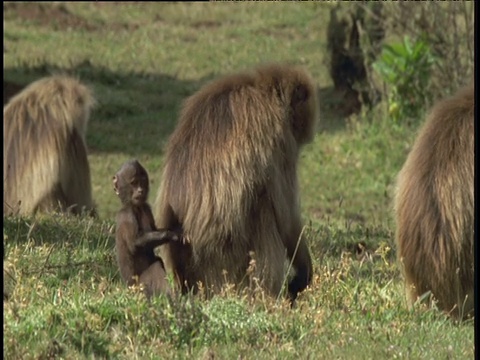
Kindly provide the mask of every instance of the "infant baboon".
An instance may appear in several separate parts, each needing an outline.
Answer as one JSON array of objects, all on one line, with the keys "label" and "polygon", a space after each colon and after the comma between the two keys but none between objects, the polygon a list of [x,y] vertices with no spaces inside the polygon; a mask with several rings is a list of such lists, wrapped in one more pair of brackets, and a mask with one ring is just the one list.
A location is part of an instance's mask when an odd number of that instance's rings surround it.
[{"label": "infant baboon", "polygon": [[436,306],[456,317],[463,317],[474,314],[474,87],[472,83],[453,96],[436,104],[419,134],[398,177],[395,201],[396,224],[397,228],[396,238],[399,262],[403,269],[409,306],[429,290],[438,302]]},{"label": "infant baboon", "polygon": [[166,270],[186,280],[188,288],[200,281],[206,289],[218,290],[225,282],[244,284],[252,252],[255,260],[254,275],[271,295],[276,296],[280,293],[285,276],[284,262],[287,258],[292,261],[295,275],[287,287],[292,300],[311,282],[312,264],[308,248],[302,235],[297,176],[297,161],[301,146],[313,138],[317,110],[315,85],[306,70],[288,65],[270,65],[257,68],[253,71],[223,77],[206,85],[184,102],[178,125],[168,142],[162,182],[154,208],[158,227],[174,229],[180,228],[188,244],[171,243],[161,248],[166,257]]},{"label": "infant baboon", "polygon": [[52,76],[34,82],[11,99],[4,108],[4,214],[32,214],[38,211],[61,211],[79,214],[85,210],[93,214],[95,213],[92,198],[90,171],[85,140],[87,124],[94,99],[89,89],[74,78],[63,76]]},{"label": "infant baboon", "polygon": [[145,292],[148,297],[162,293],[170,292],[162,260],[154,255],[154,251],[156,247],[178,239],[177,233],[167,230],[157,230],[154,221],[151,209],[147,201],[149,189],[149,181],[147,172],[136,159],[125,163],[113,178],[114,191],[119,196],[123,206],[117,215],[116,240],[117,259],[121,275],[128,285],[132,285],[137,281],[145,286]]}]

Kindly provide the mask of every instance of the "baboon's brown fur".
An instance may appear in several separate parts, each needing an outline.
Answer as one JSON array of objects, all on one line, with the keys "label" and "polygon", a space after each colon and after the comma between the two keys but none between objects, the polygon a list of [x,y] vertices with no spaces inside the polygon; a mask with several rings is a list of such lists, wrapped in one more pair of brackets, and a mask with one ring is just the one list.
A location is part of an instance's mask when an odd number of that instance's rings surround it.
[{"label": "baboon's brown fur", "polygon": [[200,281],[206,289],[217,289],[226,282],[240,284],[244,280],[250,260],[250,250],[254,253],[256,276],[267,291],[275,296],[280,293],[285,274],[284,263],[286,258],[292,260],[296,274],[289,284],[289,293],[293,298],[310,283],[312,272],[312,263],[305,239],[301,238],[302,226],[300,214],[297,173],[297,161],[301,146],[312,140],[317,116],[316,89],[310,76],[301,68],[285,65],[267,65],[248,72],[223,77],[206,85],[184,102],[178,125],[168,142],[162,183],[153,209],[159,227],[172,229],[181,228],[189,244],[169,244],[163,248],[164,260],[168,271],[172,271],[190,287]]},{"label": "baboon's brown fur", "polygon": [[436,104],[429,115],[398,177],[395,205],[397,231],[396,236],[399,262],[403,269],[409,306],[429,291],[438,302],[436,306],[455,316],[463,317],[473,313],[474,267],[474,88],[472,83],[461,90],[455,95]]},{"label": "baboon's brown fur", "polygon": [[116,246],[117,260],[121,276],[128,285],[134,285],[137,281],[145,286],[145,292],[148,297],[162,293],[169,293],[170,290],[162,260],[155,255],[154,251],[155,247],[165,244],[172,240],[178,240],[177,234],[167,230],[157,230],[151,209],[147,201],[149,190],[149,184],[148,175],[144,167],[136,160],[132,160],[125,163],[113,178],[114,189],[122,203],[122,209],[117,213],[116,222]]},{"label": "baboon's brown fur", "polygon": [[92,199],[91,183],[85,136],[90,112],[95,101],[89,88],[70,77],[57,75],[38,80],[13,97],[4,108],[4,214],[30,214],[40,211],[67,211],[77,214],[85,210],[93,213],[94,205]]}]

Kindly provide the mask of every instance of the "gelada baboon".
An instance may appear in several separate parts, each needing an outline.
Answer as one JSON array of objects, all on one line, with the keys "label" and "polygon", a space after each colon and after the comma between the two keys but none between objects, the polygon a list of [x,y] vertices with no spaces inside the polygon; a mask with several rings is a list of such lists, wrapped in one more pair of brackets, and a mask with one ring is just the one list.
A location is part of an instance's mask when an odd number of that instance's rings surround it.
[{"label": "gelada baboon", "polygon": [[[154,208],[158,226],[164,228],[181,228],[187,244],[170,244],[162,248],[167,270],[184,279],[189,287],[201,282],[205,289],[218,289],[226,282],[241,285],[251,260],[255,260],[254,275],[269,293],[276,296],[280,293],[285,276],[284,265],[286,258],[292,261],[296,273],[287,288],[292,299],[311,282],[312,264],[308,248],[302,236],[297,175],[297,162],[301,146],[313,138],[317,114],[316,91],[312,79],[303,69],[286,65],[267,65],[250,72],[226,76],[208,84],[184,102],[177,127],[168,142],[162,181]],[[189,261],[181,258],[189,249],[192,253]]]},{"label": "gelada baboon", "polygon": [[74,78],[58,75],[38,80],[13,97],[4,108],[4,214],[32,214],[38,211],[63,211],[77,214],[87,210],[94,214],[91,187],[90,171],[85,140],[88,119],[95,101],[90,90]]},{"label": "gelada baboon", "polygon": [[434,106],[416,140],[398,177],[395,201],[398,255],[399,261],[403,269],[409,306],[429,291],[438,302],[437,306],[455,316],[473,315],[474,265],[474,89],[472,84],[451,97],[440,102]]},{"label": "gelada baboon", "polygon": [[142,165],[136,159],[125,163],[113,178],[114,189],[122,203],[122,208],[118,213],[116,219],[116,244],[117,260],[122,278],[129,285],[135,284],[137,280],[145,286],[145,292],[148,297],[162,293],[169,293],[169,288],[162,260],[155,256],[154,249],[158,246],[165,244],[172,240],[178,240],[178,236],[174,232],[166,230],[157,230],[155,224],[151,209],[147,201],[149,186],[148,174]]}]

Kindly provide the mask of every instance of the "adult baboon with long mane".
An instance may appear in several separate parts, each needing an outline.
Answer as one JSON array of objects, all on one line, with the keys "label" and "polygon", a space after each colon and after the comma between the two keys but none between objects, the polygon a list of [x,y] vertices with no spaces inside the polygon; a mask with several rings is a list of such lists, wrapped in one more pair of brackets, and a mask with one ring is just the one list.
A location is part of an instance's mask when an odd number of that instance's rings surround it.
[{"label": "adult baboon with long mane", "polygon": [[398,257],[404,273],[408,301],[410,306],[424,294],[431,292],[439,308],[455,316],[462,317],[474,313],[474,87],[472,83],[453,96],[439,102],[434,106],[417,138],[409,155],[398,177],[395,201],[395,207],[397,231],[396,238],[398,249]]},{"label": "adult baboon with long mane", "polygon": [[302,235],[297,176],[297,162],[301,146],[312,140],[318,111],[315,86],[307,72],[301,68],[285,65],[267,65],[253,71],[225,76],[206,85],[184,102],[177,127],[168,142],[161,186],[153,209],[159,228],[179,229],[187,240],[188,244],[169,243],[162,248],[162,257],[168,270],[173,272],[179,281],[187,283],[187,289],[201,281],[206,289],[216,291],[225,283],[243,284],[252,254],[255,261],[255,275],[266,290],[275,297],[280,293],[285,275],[284,263],[287,258],[292,261],[296,274],[287,286],[292,299],[311,282],[312,264],[309,251]]},{"label": "adult baboon with long mane", "polygon": [[92,106],[95,102],[90,90],[78,81],[70,77],[57,75],[41,79],[31,84],[11,99],[4,108],[4,215],[12,213],[31,214],[40,211],[50,211],[54,210],[67,211],[77,214],[85,210],[93,212],[94,205],[92,200],[90,172],[85,141],[86,128]]}]

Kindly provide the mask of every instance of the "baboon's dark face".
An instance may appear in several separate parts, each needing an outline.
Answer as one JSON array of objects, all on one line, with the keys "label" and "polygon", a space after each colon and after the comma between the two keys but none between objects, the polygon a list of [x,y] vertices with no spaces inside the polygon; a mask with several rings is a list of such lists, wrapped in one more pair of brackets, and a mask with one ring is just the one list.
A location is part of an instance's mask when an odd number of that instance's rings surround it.
[{"label": "baboon's dark face", "polygon": [[131,201],[133,205],[140,205],[146,202],[148,193],[148,179],[145,174],[139,175],[137,174],[130,179],[129,184],[130,185]]},{"label": "baboon's dark face", "polygon": [[149,189],[149,180],[146,171],[139,165],[135,164],[131,164],[122,169],[117,176],[118,186],[118,192],[123,204],[130,204],[136,206],[142,205],[147,201]]},{"label": "baboon's dark face", "polygon": [[302,145],[311,141],[314,135],[314,125],[318,116],[318,106],[316,100],[316,92],[311,87],[304,85],[298,85],[292,96],[292,101],[291,105],[292,111],[292,121],[293,133],[298,143]]}]

